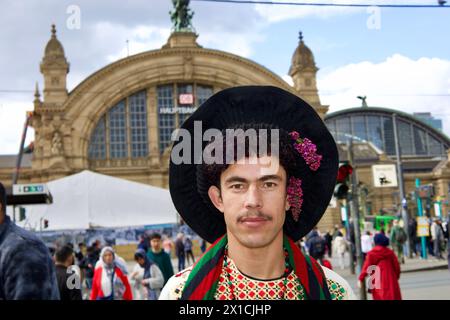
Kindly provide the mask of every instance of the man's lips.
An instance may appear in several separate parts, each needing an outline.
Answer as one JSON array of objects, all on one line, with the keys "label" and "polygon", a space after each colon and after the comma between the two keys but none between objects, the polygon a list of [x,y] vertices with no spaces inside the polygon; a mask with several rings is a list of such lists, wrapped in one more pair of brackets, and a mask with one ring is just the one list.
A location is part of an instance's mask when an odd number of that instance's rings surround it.
[{"label": "man's lips", "polygon": [[245,225],[248,226],[253,227],[257,227],[269,221],[269,219],[262,217],[247,217],[240,219],[240,222]]}]

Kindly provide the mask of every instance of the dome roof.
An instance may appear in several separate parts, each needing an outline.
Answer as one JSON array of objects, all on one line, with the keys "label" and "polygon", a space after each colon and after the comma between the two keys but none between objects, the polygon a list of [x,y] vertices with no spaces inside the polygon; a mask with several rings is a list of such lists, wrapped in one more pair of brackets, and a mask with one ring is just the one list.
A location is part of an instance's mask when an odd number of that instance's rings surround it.
[{"label": "dome roof", "polygon": [[313,54],[311,50],[306,46],[303,40],[302,32],[300,32],[300,37],[299,35],[300,42],[293,55],[291,64],[291,68],[290,73],[291,73],[295,70],[302,69],[307,67],[316,68],[316,67]]},{"label": "dome roof", "polygon": [[64,50],[62,45],[58,39],[56,37],[56,30],[55,25],[52,25],[52,31],[51,29],[52,34],[51,38],[47,44],[45,48],[45,56],[48,57],[52,56],[53,57],[60,57],[58,56],[64,57]]}]

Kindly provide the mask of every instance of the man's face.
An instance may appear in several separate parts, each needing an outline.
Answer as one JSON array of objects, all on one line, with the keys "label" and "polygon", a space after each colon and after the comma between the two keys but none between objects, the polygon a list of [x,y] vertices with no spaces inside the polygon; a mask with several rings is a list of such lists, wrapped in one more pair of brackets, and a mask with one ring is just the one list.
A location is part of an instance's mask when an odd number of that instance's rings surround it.
[{"label": "man's face", "polygon": [[145,265],[145,261],[144,258],[139,257],[137,260],[138,264],[142,267]]},{"label": "man's face", "polygon": [[262,165],[270,160],[278,163],[278,159],[274,157],[262,157],[257,164],[257,158],[247,158],[245,163],[237,163],[229,166],[222,174],[220,178],[220,190],[214,186],[210,187],[208,194],[217,209],[223,213],[229,237],[233,237],[242,245],[248,248],[259,248],[267,246],[274,241],[276,237],[281,235],[285,217],[285,211],[289,209],[286,192],[286,183],[287,177],[284,168],[280,165]]},{"label": "man's face", "polygon": [[157,252],[159,252],[161,249],[161,239],[156,238],[152,238],[154,239],[151,239],[150,243],[152,251]]}]

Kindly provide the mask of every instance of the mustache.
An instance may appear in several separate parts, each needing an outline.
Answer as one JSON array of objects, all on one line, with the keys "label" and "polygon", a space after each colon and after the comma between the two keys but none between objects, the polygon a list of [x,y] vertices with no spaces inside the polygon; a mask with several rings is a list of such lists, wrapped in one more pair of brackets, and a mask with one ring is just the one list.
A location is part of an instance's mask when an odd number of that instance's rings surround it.
[{"label": "mustache", "polygon": [[273,219],[271,216],[267,215],[260,211],[255,211],[257,212],[247,212],[238,216],[237,218],[237,222],[241,222],[246,219],[251,218],[261,218],[270,221]]}]

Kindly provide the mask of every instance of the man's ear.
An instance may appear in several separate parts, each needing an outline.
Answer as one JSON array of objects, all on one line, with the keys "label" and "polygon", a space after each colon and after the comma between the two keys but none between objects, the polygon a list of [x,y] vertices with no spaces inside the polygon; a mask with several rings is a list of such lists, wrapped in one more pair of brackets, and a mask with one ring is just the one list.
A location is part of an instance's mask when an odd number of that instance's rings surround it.
[{"label": "man's ear", "polygon": [[290,205],[288,200],[288,196],[286,194],[285,205],[285,211],[289,210],[291,206]]},{"label": "man's ear", "polygon": [[208,190],[208,195],[210,199],[213,204],[219,211],[223,213],[224,211],[223,201],[222,201],[220,189],[218,187],[214,186],[210,186],[210,187]]}]

